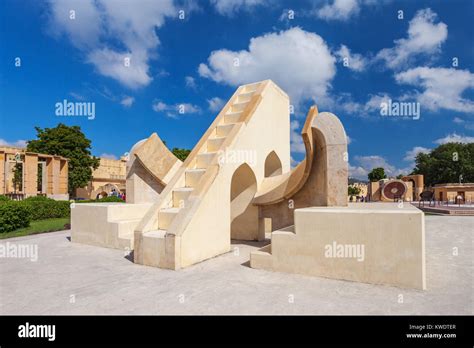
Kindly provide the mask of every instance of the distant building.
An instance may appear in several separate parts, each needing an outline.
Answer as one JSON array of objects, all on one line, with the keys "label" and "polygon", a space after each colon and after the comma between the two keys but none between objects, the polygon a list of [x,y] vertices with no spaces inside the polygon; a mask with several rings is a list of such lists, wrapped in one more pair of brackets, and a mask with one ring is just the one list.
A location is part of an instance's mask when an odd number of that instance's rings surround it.
[{"label": "distant building", "polygon": [[0,194],[9,196],[15,199],[21,199],[33,196],[42,195],[59,200],[68,200],[68,159],[59,156],[27,152],[25,148],[9,147],[0,147]]},{"label": "distant building", "polygon": [[407,201],[419,201],[421,192],[424,190],[424,182],[423,175],[408,175],[410,176],[405,176],[400,179],[383,179],[379,181],[369,183],[369,200],[373,201],[392,202],[400,200]]},{"label": "distant building", "polygon": [[107,196],[114,190],[118,193],[125,193],[126,171],[126,165],[127,161],[126,157],[123,157],[118,160],[104,158],[100,158],[100,165],[92,174],[92,179],[86,187],[76,189],[76,198],[91,199],[96,199],[98,195]]},{"label": "distant building", "polygon": [[[433,187],[435,200],[444,202],[447,201],[457,204],[472,203],[474,198],[474,183],[448,183],[444,184],[437,184]],[[463,197],[459,200],[458,197]]]}]

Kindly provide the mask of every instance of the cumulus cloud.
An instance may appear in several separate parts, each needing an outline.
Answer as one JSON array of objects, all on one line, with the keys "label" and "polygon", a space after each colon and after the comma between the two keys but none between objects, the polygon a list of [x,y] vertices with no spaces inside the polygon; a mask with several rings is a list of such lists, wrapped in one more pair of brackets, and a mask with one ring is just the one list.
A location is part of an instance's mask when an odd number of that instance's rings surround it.
[{"label": "cumulus cloud", "polygon": [[400,39],[394,41],[394,47],[382,49],[376,56],[375,59],[384,61],[385,65],[390,68],[395,69],[400,67],[416,55],[424,54],[425,55],[432,55],[439,52],[442,44],[447,38],[448,32],[447,25],[442,22],[437,23],[437,15],[429,8],[418,11],[410,22],[408,30],[408,37]]},{"label": "cumulus cloud", "polygon": [[456,143],[474,143],[474,137],[471,136],[459,135],[456,133],[451,133],[453,134],[449,134],[442,138],[435,140],[434,143],[439,144],[443,144],[455,142]]},{"label": "cumulus cloud", "polygon": [[336,101],[333,105],[335,109],[342,110],[355,116],[366,117],[375,112],[379,113],[381,108],[381,104],[387,102],[390,98],[389,94],[383,93],[373,95],[369,95],[369,99],[364,103],[354,101],[351,96],[346,94],[342,94],[338,96]]},{"label": "cumulus cloud", "polygon": [[316,10],[316,14],[319,18],[327,20],[338,20],[343,21],[347,20],[351,17],[358,14],[360,10],[361,1],[355,0],[334,0],[330,3],[327,3],[322,7]]},{"label": "cumulus cloud", "polygon": [[291,152],[298,153],[306,153],[306,151],[304,143],[301,134],[298,130],[299,130],[300,126],[299,122],[296,120],[292,120],[290,123],[290,146]]},{"label": "cumulus cloud", "polygon": [[[177,12],[172,0],[163,0],[157,1],[147,0],[125,1],[118,5],[115,1],[95,0],[49,0],[50,8],[50,26],[49,30],[54,36],[66,35],[72,43],[76,47],[86,56],[86,61],[92,64],[100,74],[114,79],[130,88],[137,88],[148,85],[152,79],[149,70],[149,61],[156,57],[156,50],[159,44],[159,40],[155,30],[163,25],[166,18],[175,16]],[[119,44],[114,46],[109,43],[112,41]]]},{"label": "cumulus cloud", "polygon": [[410,150],[406,151],[404,159],[405,161],[414,162],[416,157],[419,153],[424,153],[426,154],[430,152],[431,150],[431,149],[419,146],[415,146]]},{"label": "cumulus cloud", "polygon": [[238,12],[242,10],[251,11],[256,7],[260,5],[268,5],[270,1],[266,0],[210,0],[210,2],[214,7],[219,14],[231,17],[235,15]]},{"label": "cumulus cloud", "polygon": [[120,102],[120,104],[126,107],[131,107],[133,104],[135,100],[135,98],[130,96],[124,96]]},{"label": "cumulus cloud", "polygon": [[200,75],[220,83],[235,86],[267,79],[272,79],[290,95],[292,104],[297,105],[303,100],[308,99],[318,100],[320,104],[327,99],[332,80],[336,72],[335,60],[325,42],[319,35],[305,31],[297,27],[284,31],[268,34],[250,39],[248,50],[234,51],[223,49],[213,51],[209,57],[207,64],[201,63],[198,69]]},{"label": "cumulus cloud", "polygon": [[367,156],[354,156],[354,165],[349,164],[349,176],[355,178],[360,179],[367,180],[367,176],[370,171],[375,168],[380,167],[384,168],[385,172],[388,177],[395,177],[401,174],[408,174],[411,170],[413,166],[408,166],[405,168],[398,168],[387,161],[384,157],[377,155],[371,155]]},{"label": "cumulus cloud", "polygon": [[350,178],[354,178],[362,180],[367,180],[368,178],[368,173],[369,171],[365,169],[360,166],[353,166],[350,164],[349,163],[348,169]]},{"label": "cumulus cloud", "polygon": [[212,98],[207,100],[209,106],[209,110],[213,112],[217,112],[220,111],[225,104],[225,101],[222,99],[218,97],[214,97]]},{"label": "cumulus cloud", "polygon": [[339,60],[344,63],[347,62],[347,64],[343,65],[352,70],[358,72],[365,70],[367,63],[367,61],[362,55],[358,54],[351,53],[350,49],[346,45],[341,45],[339,49],[335,53]]},{"label": "cumulus cloud", "polygon": [[152,105],[152,109],[156,112],[160,113],[164,113],[168,117],[173,118],[177,118],[181,115],[199,114],[201,110],[199,106],[193,104],[187,103],[167,104],[159,100],[155,100]]},{"label": "cumulus cloud", "polygon": [[395,78],[398,83],[411,85],[420,88],[422,92],[417,92],[411,96],[415,98],[420,102],[421,107],[434,111],[441,109],[454,110],[454,111],[470,113],[474,112],[474,102],[461,96],[466,90],[474,88],[474,74],[467,70],[459,70],[452,68],[440,68],[418,67],[396,74]]},{"label": "cumulus cloud", "polygon": [[0,138],[0,147],[12,147],[25,148],[27,145],[27,141],[25,140],[18,140],[11,142],[9,142],[4,139]]}]

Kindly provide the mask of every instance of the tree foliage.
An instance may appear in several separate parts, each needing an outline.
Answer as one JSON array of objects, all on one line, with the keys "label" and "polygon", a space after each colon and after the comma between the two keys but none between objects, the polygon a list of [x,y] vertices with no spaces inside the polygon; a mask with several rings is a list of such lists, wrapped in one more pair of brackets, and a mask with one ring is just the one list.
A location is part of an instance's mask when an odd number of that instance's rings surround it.
[{"label": "tree foliage", "polygon": [[70,126],[60,123],[54,128],[45,128],[35,127],[37,134],[37,139],[28,141],[27,151],[62,156],[69,159],[68,189],[70,194],[73,195],[76,188],[85,187],[92,178],[92,173],[93,169],[97,169],[100,163],[100,159],[91,155],[91,142],[84,134],[79,126]]},{"label": "tree foliage", "polygon": [[348,195],[351,196],[357,195],[360,194],[361,190],[359,187],[353,186],[348,186]]},{"label": "tree foliage", "polygon": [[182,161],[184,161],[187,157],[191,151],[192,150],[187,149],[177,148],[173,148],[171,151],[176,157]]},{"label": "tree foliage", "polygon": [[474,143],[463,144],[461,143],[448,143],[439,146],[428,153],[419,153],[416,157],[415,161],[416,165],[412,174],[420,174],[424,175],[424,181],[427,186],[431,186],[442,183],[452,183],[459,182],[461,174],[463,182],[474,182]]},{"label": "tree foliage", "polygon": [[372,169],[372,171],[368,173],[368,178],[370,182],[373,182],[378,181],[382,179],[384,179],[388,176],[386,176],[384,168],[380,167],[379,167]]}]

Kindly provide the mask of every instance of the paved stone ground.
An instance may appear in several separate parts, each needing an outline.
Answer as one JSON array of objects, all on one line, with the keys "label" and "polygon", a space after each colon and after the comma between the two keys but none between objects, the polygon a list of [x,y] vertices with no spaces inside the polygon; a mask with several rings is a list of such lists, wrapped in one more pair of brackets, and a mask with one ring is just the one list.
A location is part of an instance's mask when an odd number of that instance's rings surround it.
[{"label": "paved stone ground", "polygon": [[[1,241],[38,245],[39,257],[37,263],[26,259],[0,258],[0,314],[410,314],[473,314],[473,245],[474,217],[426,216],[427,291],[408,290],[399,288],[256,270],[248,267],[249,252],[258,248],[258,243],[234,244],[239,250],[239,256],[229,253],[176,272],[132,264],[121,251],[71,243],[68,238],[70,233],[66,231],[12,239]],[[459,255],[453,256],[453,247],[458,247]],[[403,303],[398,303],[399,294],[403,295]]]}]

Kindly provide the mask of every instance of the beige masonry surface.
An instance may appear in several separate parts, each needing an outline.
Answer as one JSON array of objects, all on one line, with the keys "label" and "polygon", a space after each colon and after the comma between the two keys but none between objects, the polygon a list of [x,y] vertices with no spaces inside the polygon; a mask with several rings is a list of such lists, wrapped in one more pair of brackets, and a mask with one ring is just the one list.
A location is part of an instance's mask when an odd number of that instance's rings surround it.
[{"label": "beige masonry surface", "polygon": [[314,207],[295,210],[295,225],[283,230],[273,232],[271,245],[251,254],[251,267],[268,270],[302,274],[369,283],[389,285],[426,290],[424,213],[409,204],[383,203],[361,204],[352,203],[347,207]]},{"label": "beige masonry surface", "polygon": [[[315,105],[310,108],[302,132],[306,158],[294,168],[290,168],[290,127],[289,98],[271,79],[238,87],[183,163],[175,158],[156,134],[138,142],[131,150],[127,168],[127,204],[77,205],[72,211],[72,241],[114,248],[133,249],[134,263],[177,270],[231,251],[231,239],[262,241],[266,232],[272,232],[271,244],[251,254],[250,266],[275,271],[288,272],[421,289],[425,289],[424,238],[424,217],[421,211],[408,205],[400,208],[389,203],[353,205],[347,206],[348,165],[347,138],[343,125],[335,114],[319,111]],[[352,257],[326,257],[322,252],[327,245],[363,246],[365,254],[356,260]]]}]

